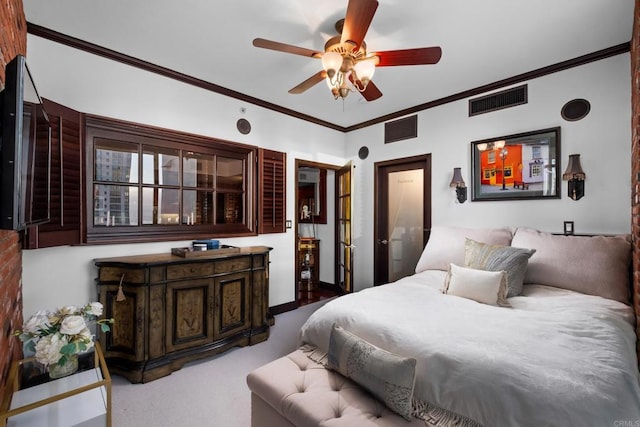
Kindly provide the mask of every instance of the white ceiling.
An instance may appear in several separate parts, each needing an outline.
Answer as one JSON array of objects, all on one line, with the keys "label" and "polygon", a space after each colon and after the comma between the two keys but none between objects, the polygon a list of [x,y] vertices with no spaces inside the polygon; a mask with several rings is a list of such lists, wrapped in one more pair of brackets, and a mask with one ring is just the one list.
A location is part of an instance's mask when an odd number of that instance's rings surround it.
[{"label": "white ceiling", "polygon": [[451,95],[627,42],[631,39],[635,0],[381,0],[365,39],[369,52],[441,45],[443,52],[440,62],[434,65],[377,68],[373,81],[384,95],[376,101],[367,102],[357,93],[349,95],[345,102],[334,100],[325,84],[319,84],[300,95],[288,94],[289,90],[321,69],[320,60],[253,47],[252,40],[258,37],[321,51],[327,39],[335,34],[334,23],[345,15],[348,0],[173,0],[23,0],[27,21],[67,35],[114,50],[342,127],[348,127]]}]

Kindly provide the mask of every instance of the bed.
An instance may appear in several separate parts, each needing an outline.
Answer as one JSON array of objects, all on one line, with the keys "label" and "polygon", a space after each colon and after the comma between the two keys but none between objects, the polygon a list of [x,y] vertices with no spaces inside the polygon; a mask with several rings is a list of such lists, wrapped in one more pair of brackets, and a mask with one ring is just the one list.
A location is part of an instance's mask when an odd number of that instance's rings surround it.
[{"label": "bed", "polygon": [[630,302],[629,268],[630,244],[628,236],[559,236],[526,228],[480,229],[435,227],[416,268],[416,274],[393,283],[346,295],[329,302],[313,314],[300,330],[301,348],[310,359],[353,380],[409,421],[439,419],[432,425],[505,426],[597,426],[640,425],[640,387],[636,352],[635,317]]},{"label": "bed", "polygon": [[[333,326],[340,326],[366,342],[398,355],[415,359],[414,411],[417,403],[444,409],[453,416],[487,426],[544,425],[580,425],[611,426],[626,420],[640,425],[640,398],[633,310],[629,303],[629,240],[626,236],[606,237],[558,236],[529,229],[470,230],[436,227],[414,274],[396,282],[338,298],[315,312],[302,328],[300,338],[302,343],[316,348],[315,357],[327,355]],[[451,263],[464,266],[465,243],[470,236],[493,246],[509,243],[511,247],[535,249],[528,259],[521,294],[507,298],[511,308],[488,304],[442,292]]]}]

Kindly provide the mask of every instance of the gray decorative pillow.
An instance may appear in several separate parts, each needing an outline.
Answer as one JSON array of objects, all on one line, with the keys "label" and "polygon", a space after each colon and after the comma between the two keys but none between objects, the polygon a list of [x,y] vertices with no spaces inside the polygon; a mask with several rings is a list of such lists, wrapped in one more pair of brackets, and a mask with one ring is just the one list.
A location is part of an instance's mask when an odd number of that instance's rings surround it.
[{"label": "gray decorative pillow", "polygon": [[489,271],[507,271],[507,284],[508,290],[507,297],[511,297],[521,295],[523,288],[523,283],[528,264],[529,258],[535,253],[536,249],[527,249],[508,246],[486,244],[467,238],[465,242],[465,266],[469,268],[479,269]]},{"label": "gray decorative pillow", "polygon": [[416,359],[403,357],[386,351],[375,346],[355,335],[334,324],[331,332],[328,355],[328,367],[351,379],[369,391],[376,397],[384,402],[387,407],[407,419],[411,421],[412,403],[411,405],[415,381],[415,369]]}]

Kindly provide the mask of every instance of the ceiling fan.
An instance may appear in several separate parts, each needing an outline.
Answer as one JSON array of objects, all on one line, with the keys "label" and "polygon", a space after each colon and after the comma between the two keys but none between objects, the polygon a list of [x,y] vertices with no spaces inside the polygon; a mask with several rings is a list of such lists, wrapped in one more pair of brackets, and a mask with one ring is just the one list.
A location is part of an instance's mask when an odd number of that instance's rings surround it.
[{"label": "ceiling fan", "polygon": [[336,23],[336,30],[340,34],[329,39],[326,43],[323,52],[260,38],[253,39],[253,46],[314,58],[322,60],[323,69],[288,91],[293,94],[301,94],[325,79],[335,99],[344,98],[352,91],[359,91],[368,102],[382,97],[382,93],[371,80],[376,67],[435,64],[440,60],[442,52],[440,46],[376,52],[368,52],[364,38],[378,6],[378,0],[349,0],[345,18]]}]

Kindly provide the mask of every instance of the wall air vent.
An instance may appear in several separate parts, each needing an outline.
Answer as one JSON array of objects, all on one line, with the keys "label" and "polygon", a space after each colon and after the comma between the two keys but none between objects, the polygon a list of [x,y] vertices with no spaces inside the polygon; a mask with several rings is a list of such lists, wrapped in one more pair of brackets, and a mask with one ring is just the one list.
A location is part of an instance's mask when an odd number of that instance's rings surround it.
[{"label": "wall air vent", "polygon": [[516,87],[469,100],[469,117],[502,109],[524,104],[528,102],[528,95],[527,84]]},{"label": "wall air vent", "polygon": [[417,115],[413,115],[408,117],[385,123],[385,128],[384,143],[390,143],[406,139],[417,137]]}]

